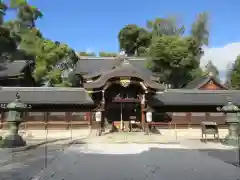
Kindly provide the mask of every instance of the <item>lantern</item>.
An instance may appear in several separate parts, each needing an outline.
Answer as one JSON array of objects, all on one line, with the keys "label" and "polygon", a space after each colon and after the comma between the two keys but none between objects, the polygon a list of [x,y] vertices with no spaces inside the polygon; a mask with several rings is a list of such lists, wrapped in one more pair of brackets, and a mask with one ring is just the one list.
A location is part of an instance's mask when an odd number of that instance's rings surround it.
[{"label": "lantern", "polygon": [[240,110],[237,105],[233,104],[232,101],[229,100],[227,104],[224,106],[220,108],[219,106],[217,109],[219,111],[225,113],[226,121],[227,124],[229,125],[228,128],[229,133],[228,134],[224,141],[225,143],[230,145],[234,145],[238,144],[239,133],[240,125],[239,118],[238,114]]},{"label": "lantern", "polygon": [[102,113],[99,111],[98,110],[95,114],[96,122],[100,122],[101,121],[101,117]]},{"label": "lantern", "polygon": [[31,106],[22,102],[20,99],[20,96],[18,92],[16,94],[16,99],[12,102],[6,105],[1,105],[2,108],[6,109],[8,113],[7,117],[7,121],[10,127],[8,135],[4,138],[3,142],[3,146],[6,147],[12,148],[13,147],[23,146],[27,144],[26,143],[18,133],[19,127],[23,120],[23,112],[27,110],[25,109],[31,108]]},{"label": "lantern", "polygon": [[152,112],[146,112],[146,121],[148,122],[152,122]]}]

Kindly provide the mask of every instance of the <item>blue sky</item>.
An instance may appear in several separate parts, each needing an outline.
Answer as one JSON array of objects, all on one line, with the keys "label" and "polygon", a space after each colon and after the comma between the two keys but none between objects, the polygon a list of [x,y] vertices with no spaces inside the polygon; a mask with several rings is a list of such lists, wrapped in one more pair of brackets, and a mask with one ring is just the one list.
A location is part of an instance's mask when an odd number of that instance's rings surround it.
[{"label": "blue sky", "polygon": [[[185,24],[188,29],[196,17],[198,13],[205,11],[209,12],[210,18],[210,47],[221,47],[227,44],[235,42],[240,42],[240,38],[239,34],[240,30],[240,24],[238,21],[240,18],[239,10],[240,4],[240,0],[203,0],[199,1],[189,0],[162,1],[158,0],[123,0],[119,1],[107,0],[36,0],[29,0],[30,3],[36,6],[44,13],[44,17],[36,23],[38,27],[44,35],[46,37],[53,40],[57,40],[66,43],[77,51],[92,50],[97,52],[100,51],[119,51],[117,36],[119,31],[124,25],[134,23],[144,27],[147,20],[151,20],[157,17],[166,17],[170,15],[176,15],[179,19],[181,23]],[[13,18],[13,13],[9,13],[6,19]]]}]

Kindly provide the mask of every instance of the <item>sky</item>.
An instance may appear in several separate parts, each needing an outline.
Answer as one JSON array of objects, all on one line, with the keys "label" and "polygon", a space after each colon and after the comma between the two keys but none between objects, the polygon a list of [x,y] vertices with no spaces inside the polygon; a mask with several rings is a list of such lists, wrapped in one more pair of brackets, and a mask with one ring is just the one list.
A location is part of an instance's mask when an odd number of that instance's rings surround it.
[{"label": "sky", "polygon": [[[114,52],[119,51],[117,36],[120,29],[129,24],[135,24],[144,27],[147,20],[152,20],[158,17],[167,17],[172,15],[176,16],[181,24],[184,24],[189,32],[191,25],[199,13],[205,11],[209,13],[209,18],[210,42],[209,46],[204,48],[205,54],[202,60],[203,64],[210,60],[221,70],[225,70],[229,62],[233,62],[240,51],[240,22],[240,16],[239,12],[240,0],[202,0],[198,1],[190,0],[174,0],[170,1],[152,0],[120,0],[122,1],[107,0],[29,0],[29,3],[39,8],[43,12],[44,17],[37,21],[37,26],[46,38],[66,43],[76,51],[90,51],[97,52],[101,51]],[[14,18],[14,12],[7,14],[7,19]]]}]

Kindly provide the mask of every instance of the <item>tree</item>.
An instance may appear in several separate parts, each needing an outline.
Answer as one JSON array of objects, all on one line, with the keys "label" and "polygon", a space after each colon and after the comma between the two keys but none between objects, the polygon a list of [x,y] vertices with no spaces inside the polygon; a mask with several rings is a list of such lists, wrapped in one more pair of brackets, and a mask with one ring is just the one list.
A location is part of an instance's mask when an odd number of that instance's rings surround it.
[{"label": "tree", "polygon": [[74,51],[70,48],[67,45],[63,44],[56,43],[50,40],[44,39],[45,40],[40,40],[39,45],[38,51],[35,52],[36,58],[36,62],[34,74],[35,79],[39,85],[42,85],[47,82],[49,85],[54,86],[58,86],[63,83],[66,84],[64,81],[63,73],[66,73],[66,71],[71,71],[78,60],[78,58]]},{"label": "tree", "polygon": [[94,57],[96,57],[96,54],[93,52],[87,52],[81,51],[83,52],[79,52],[78,55],[81,56]]},{"label": "tree", "polygon": [[238,56],[235,61],[233,65],[232,70],[230,74],[231,84],[232,88],[237,89],[239,90],[240,88],[240,56]]},{"label": "tree", "polygon": [[151,31],[153,38],[154,36],[171,35],[183,35],[184,31],[185,31],[185,27],[182,25],[178,26],[176,19],[177,18],[171,17],[167,17],[169,18],[156,18],[156,19],[152,21],[148,21],[147,24],[147,28]]},{"label": "tree", "polygon": [[40,18],[44,16],[43,15],[41,11],[35,7],[29,4],[28,4],[27,0],[11,0],[10,2],[10,6],[11,8],[16,10],[17,12],[17,17],[20,22],[21,20],[21,25],[32,28],[35,27],[35,21]]},{"label": "tree", "polygon": [[146,29],[142,28],[140,28],[138,33],[137,44],[136,55],[139,56],[147,56],[148,49],[151,43],[151,33],[149,33]]},{"label": "tree", "polygon": [[213,75],[214,76],[218,78],[219,74],[219,72],[217,68],[212,62],[211,60],[210,60],[205,67],[205,74],[207,74],[212,73]]},{"label": "tree", "polygon": [[232,72],[233,68],[233,64],[232,63],[228,63],[226,70],[227,68],[226,73],[225,84],[224,82],[225,86],[227,86],[229,88],[233,87],[232,86],[231,81]]},{"label": "tree", "polygon": [[155,72],[162,74],[166,83],[171,84],[173,88],[179,88],[188,83],[193,77],[194,71],[199,68],[199,63],[196,58],[196,54],[199,54],[199,50],[196,45],[195,41],[191,38],[186,38],[179,36],[169,36],[163,35],[155,39],[150,47],[149,53],[150,59],[150,68]]},{"label": "tree", "polygon": [[120,31],[118,35],[119,45],[120,45],[120,49],[122,49],[130,56],[137,55],[141,54],[139,53],[139,49],[140,47],[142,52],[144,47],[145,51],[149,46],[151,41],[151,36],[149,32],[146,29],[138,27],[138,26],[134,24],[130,24],[128,25],[127,25],[123,28]]},{"label": "tree", "polygon": [[0,61],[2,61],[2,62],[10,59],[12,53],[16,51],[17,47],[17,45],[19,38],[15,38],[17,37],[12,33],[11,34],[11,30],[5,27],[3,23],[4,23],[4,18],[5,14],[8,9],[8,8],[4,3],[3,1],[0,1]]},{"label": "tree", "polygon": [[[30,5],[24,0],[11,0],[11,8],[17,11],[17,19],[4,23],[3,27],[10,32],[10,35],[16,35],[16,37],[20,37],[18,45],[18,49],[11,53],[11,59],[28,59],[32,60],[34,65],[33,70],[33,74],[36,81],[37,85],[41,86],[45,84],[49,86],[71,86],[71,82],[70,82],[68,77],[72,71],[75,65],[78,60],[78,58],[74,50],[69,47],[64,43],[52,41],[48,39],[44,38],[39,29],[35,28],[35,22],[38,18],[42,17],[42,13],[36,8]],[[14,42],[17,42],[18,38],[14,38]],[[0,40],[0,46],[1,44],[1,38]]]},{"label": "tree", "polygon": [[4,0],[0,0],[0,24],[1,26],[4,22],[4,16],[6,12],[6,11],[8,8],[4,2],[2,1]]},{"label": "tree", "polygon": [[205,12],[199,14],[196,20],[192,25],[191,34],[192,36],[195,40],[199,46],[206,45],[208,45],[209,39],[208,21],[209,17],[208,19],[208,14]]},{"label": "tree", "polygon": [[102,57],[117,57],[117,53],[101,52],[99,52],[99,56]]}]

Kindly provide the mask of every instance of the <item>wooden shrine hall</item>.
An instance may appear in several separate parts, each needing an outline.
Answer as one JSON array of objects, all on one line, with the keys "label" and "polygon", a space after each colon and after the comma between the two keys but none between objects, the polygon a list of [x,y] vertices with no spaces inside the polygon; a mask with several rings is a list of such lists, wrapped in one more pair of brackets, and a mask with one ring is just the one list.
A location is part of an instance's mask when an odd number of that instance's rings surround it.
[{"label": "wooden shrine hall", "polygon": [[[9,85],[0,84],[0,104],[8,103],[14,100],[16,92],[19,92],[21,100],[25,103],[29,104],[33,107],[24,113],[24,122],[22,126],[32,129],[57,129],[80,128],[90,126],[95,127],[95,114],[96,108],[101,109],[102,113],[102,126],[113,125],[118,128],[123,129],[125,123],[133,122],[142,127],[146,121],[146,109],[149,108],[153,111],[153,116],[152,123],[158,124],[163,127],[171,125],[178,127],[185,127],[198,126],[203,121],[213,121],[220,125],[225,125],[224,114],[217,111],[217,107],[225,105],[229,97],[236,105],[240,104],[240,91],[234,90],[229,90],[217,79],[210,74],[194,80],[182,89],[171,89],[160,83],[159,76],[151,72],[145,65],[145,59],[135,58],[128,58],[122,53],[116,58],[81,57],[74,71],[78,81],[74,87],[65,88],[57,87],[34,87],[30,84],[26,87],[27,82]],[[6,128],[5,111],[1,109],[1,115],[0,128]],[[7,77],[8,70],[6,67],[3,79]],[[1,69],[0,71],[0,80],[1,78]],[[28,77],[23,75],[21,77]]]}]

